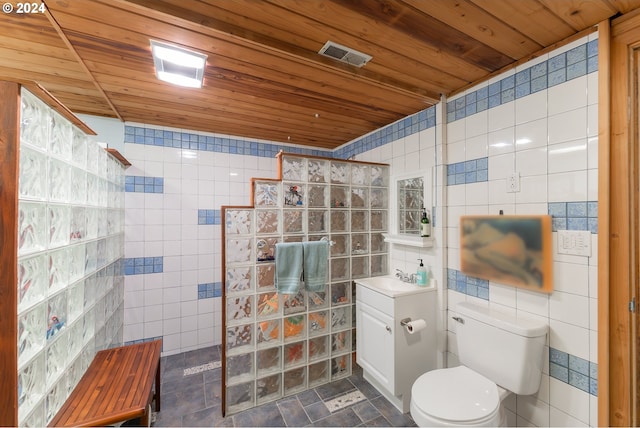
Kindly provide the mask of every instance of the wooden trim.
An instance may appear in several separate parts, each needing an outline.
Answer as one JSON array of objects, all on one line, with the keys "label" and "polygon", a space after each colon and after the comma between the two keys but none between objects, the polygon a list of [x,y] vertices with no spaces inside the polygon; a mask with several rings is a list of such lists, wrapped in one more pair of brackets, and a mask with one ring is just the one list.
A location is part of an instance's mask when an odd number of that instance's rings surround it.
[{"label": "wooden trim", "polygon": [[[336,162],[346,162],[358,164],[369,165],[374,165],[389,166],[389,164],[376,162],[365,161],[361,161],[350,159],[345,159],[328,157],[311,155],[300,154],[294,153],[289,153],[281,151],[275,156],[281,158],[281,156],[294,157],[298,157],[310,159],[318,159],[331,161]],[[278,177],[281,177],[281,171],[278,171]],[[334,149],[337,150],[338,148]]]},{"label": "wooden trim", "polygon": [[[638,224],[640,213],[638,206],[638,183],[640,179],[638,172],[638,140],[639,127],[638,118],[638,103],[640,99],[639,91],[640,53],[640,48],[637,43],[633,50],[633,71],[631,79],[633,89],[631,99],[633,100],[630,104],[631,115],[630,119],[632,132],[629,151],[630,155],[629,159],[630,167],[629,182],[630,204],[630,243],[629,264],[630,276],[629,287],[630,299],[638,301],[638,252],[639,248],[638,241],[638,235],[640,231]],[[639,318],[636,310],[630,313],[630,364],[630,413],[629,418],[630,426],[638,426],[638,413],[640,409],[638,403],[639,394],[638,387],[639,366],[640,358],[638,354],[638,324]]]},{"label": "wooden trim", "polygon": [[18,185],[20,110],[20,84],[2,81],[0,85],[1,98],[0,105],[0,174],[0,273],[0,326],[0,396],[4,404],[0,408],[0,426],[18,426],[17,326],[17,248]]},{"label": "wooden trim", "polygon": [[598,234],[600,238],[598,242],[598,426],[609,426],[609,295],[609,239],[609,211],[610,203],[609,198],[610,176],[610,104],[604,100],[610,100],[610,40],[611,34],[609,21],[605,20],[598,25],[598,74],[598,95],[599,99],[598,108]]},{"label": "wooden trim", "polygon": [[221,206],[221,264],[222,268],[221,283],[221,298],[222,302],[221,307],[221,331],[221,339],[221,413],[224,418],[226,415],[226,345],[227,341],[226,326],[226,226],[226,210],[233,208],[230,206]]},{"label": "wooden trim", "polygon": [[630,426],[635,423],[638,412],[633,380],[640,357],[636,354],[637,338],[633,323],[637,316],[629,310],[629,302],[636,292],[633,287],[637,280],[637,259],[634,235],[638,233],[633,204],[637,196],[632,193],[637,187],[637,150],[635,146],[638,140],[637,117],[638,90],[636,54],[640,47],[640,12],[636,11],[614,21],[611,30],[611,66],[609,78],[610,86],[610,140],[609,187],[609,233],[605,238],[609,246],[608,299],[609,321],[608,325],[609,391],[608,401],[609,411],[608,418],[603,425],[616,426]]},{"label": "wooden trim", "polygon": [[105,150],[111,155],[119,161],[123,166],[128,167],[132,165],[118,150],[111,148],[106,148]]}]

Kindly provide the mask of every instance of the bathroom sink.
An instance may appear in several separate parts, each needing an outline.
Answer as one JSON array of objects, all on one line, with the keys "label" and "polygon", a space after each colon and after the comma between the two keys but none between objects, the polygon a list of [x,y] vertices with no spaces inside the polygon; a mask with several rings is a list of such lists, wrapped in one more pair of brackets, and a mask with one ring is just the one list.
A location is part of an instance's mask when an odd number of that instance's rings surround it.
[{"label": "bathroom sink", "polygon": [[354,280],[356,284],[359,284],[372,290],[383,294],[390,297],[433,291],[434,287],[428,287],[418,286],[414,284],[404,282],[393,276],[387,275],[389,276],[384,276],[364,278]]}]

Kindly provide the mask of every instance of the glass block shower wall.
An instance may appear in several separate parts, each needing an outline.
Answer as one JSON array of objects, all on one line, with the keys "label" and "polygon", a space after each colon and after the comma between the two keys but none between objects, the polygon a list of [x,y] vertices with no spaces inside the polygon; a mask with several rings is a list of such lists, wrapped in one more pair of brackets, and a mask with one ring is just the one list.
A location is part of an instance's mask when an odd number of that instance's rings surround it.
[{"label": "glass block shower wall", "polygon": [[[387,231],[389,166],[286,154],[279,154],[280,179],[256,179],[253,183],[254,207],[223,207],[225,222],[225,277],[224,298],[225,344],[224,396],[226,414],[231,414],[350,375],[355,347],[355,288],[352,282],[354,278],[383,275],[388,272],[388,251],[382,233]],[[331,245],[327,286],[324,291],[312,292],[301,291],[294,295],[279,295],[275,288],[275,243],[308,241],[329,240]]]},{"label": "glass block shower wall", "polygon": [[18,410],[20,426],[45,426],[59,409],[84,373],[97,351],[122,343],[124,281],[121,266],[123,254],[124,178],[122,165],[69,121],[23,88],[21,95],[21,112],[18,223]]}]

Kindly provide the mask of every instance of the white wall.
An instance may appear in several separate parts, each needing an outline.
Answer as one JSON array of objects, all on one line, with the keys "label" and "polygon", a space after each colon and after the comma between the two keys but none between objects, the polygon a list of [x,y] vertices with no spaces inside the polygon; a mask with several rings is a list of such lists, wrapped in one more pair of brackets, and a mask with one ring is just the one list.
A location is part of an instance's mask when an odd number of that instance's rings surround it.
[{"label": "white wall", "polygon": [[97,135],[88,137],[93,141],[99,143],[106,143],[109,148],[117,149],[120,153],[124,153],[124,123],[117,119],[83,114],[77,114],[77,116],[93,130]]}]

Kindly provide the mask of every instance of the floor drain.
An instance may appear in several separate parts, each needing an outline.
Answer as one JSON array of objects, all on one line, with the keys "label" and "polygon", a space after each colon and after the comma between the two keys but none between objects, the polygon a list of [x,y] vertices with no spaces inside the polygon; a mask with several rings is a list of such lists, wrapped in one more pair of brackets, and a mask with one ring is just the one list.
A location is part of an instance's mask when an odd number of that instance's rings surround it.
[{"label": "floor drain", "polygon": [[212,362],[205,364],[189,368],[184,369],[184,373],[183,376],[187,376],[200,373],[206,371],[212,370],[221,367],[221,361],[214,361],[216,362]]}]

